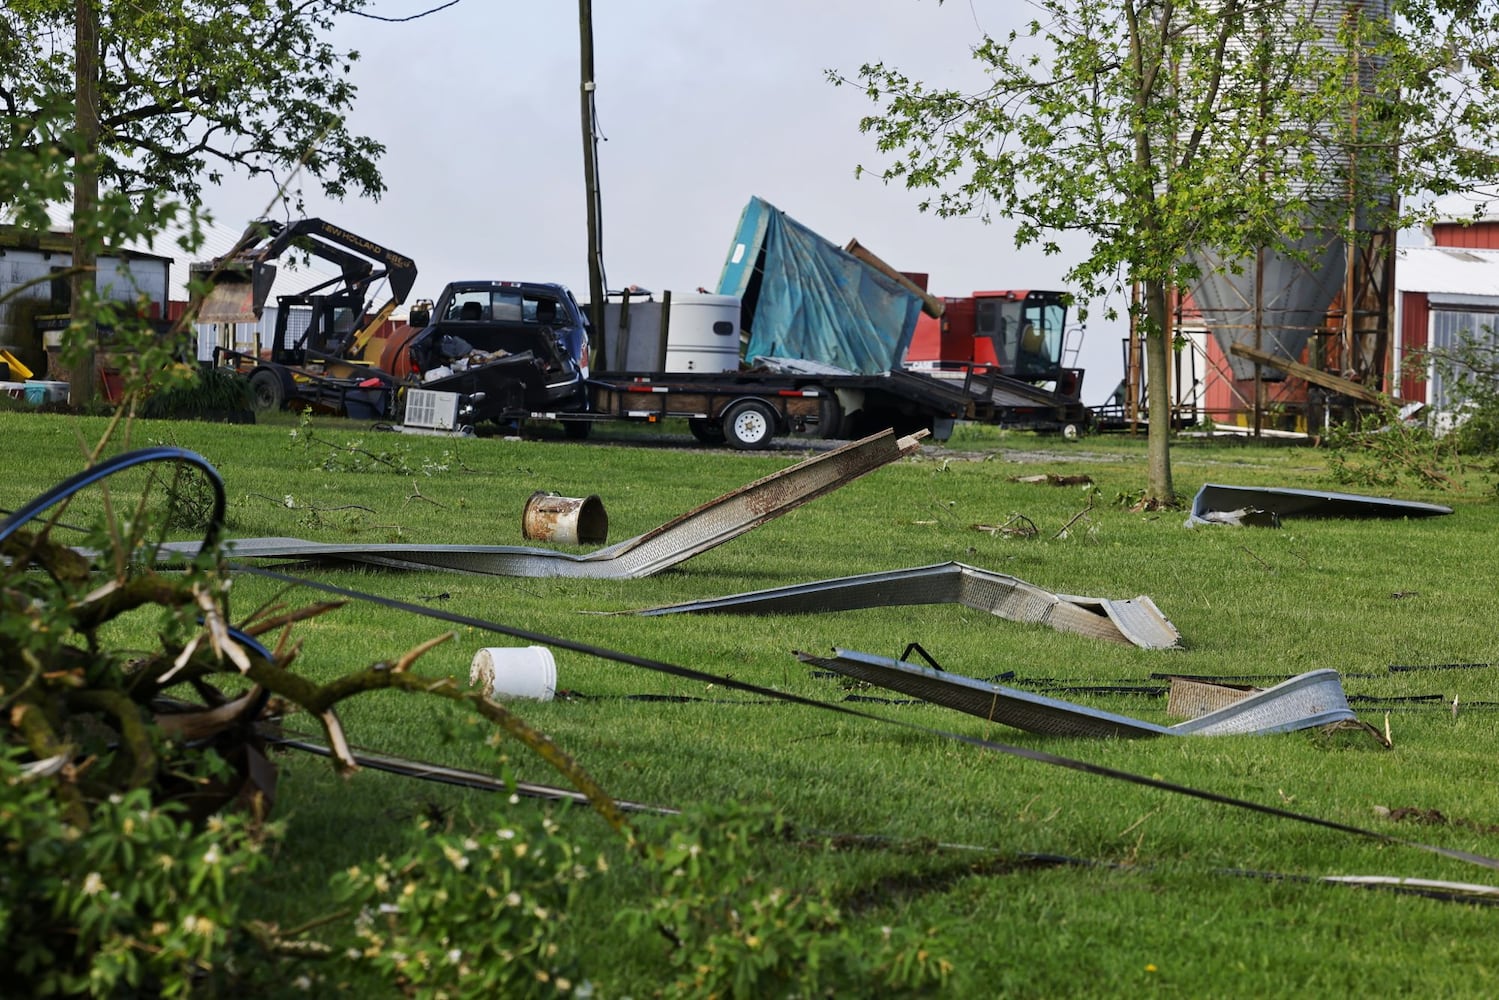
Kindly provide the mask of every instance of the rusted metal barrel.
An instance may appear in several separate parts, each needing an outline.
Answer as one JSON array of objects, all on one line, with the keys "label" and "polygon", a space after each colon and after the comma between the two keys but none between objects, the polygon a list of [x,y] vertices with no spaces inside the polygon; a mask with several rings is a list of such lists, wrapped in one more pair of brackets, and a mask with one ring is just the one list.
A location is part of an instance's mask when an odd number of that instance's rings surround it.
[{"label": "rusted metal barrel", "polygon": [[567,544],[589,544],[606,542],[608,532],[608,517],[601,500],[597,495],[580,498],[563,497],[555,493],[540,491],[532,494],[525,505],[522,525],[523,537],[527,539],[552,541]]}]

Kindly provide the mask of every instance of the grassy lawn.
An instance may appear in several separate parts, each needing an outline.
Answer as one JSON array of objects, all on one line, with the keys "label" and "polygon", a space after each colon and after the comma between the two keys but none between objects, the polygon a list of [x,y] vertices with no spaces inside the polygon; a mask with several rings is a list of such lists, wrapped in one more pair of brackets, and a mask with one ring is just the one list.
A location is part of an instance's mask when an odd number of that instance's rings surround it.
[{"label": "grassy lawn", "polygon": [[[325,582],[724,676],[924,727],[1022,746],[1428,844],[1499,856],[1499,783],[1488,769],[1499,735],[1499,634],[1492,628],[1499,508],[1477,475],[1458,493],[1364,490],[1451,505],[1453,516],[1408,521],[1288,520],[1281,529],[1184,528],[1185,512],[1134,513],[1118,501],[1144,485],[1144,439],[1116,436],[1064,440],[961,426],[955,436],[654,577],[636,581],[519,579],[404,572],[293,570]],[[939,928],[955,996],[1256,996],[1311,992],[1489,996],[1499,990],[1499,961],[1488,942],[1499,913],[1484,906],[1318,882],[1325,876],[1373,875],[1494,884],[1496,873],[1432,853],[994,753],[922,730],[797,706],[558,648],[558,685],[573,696],[511,706],[585,766],[615,798],[675,808],[706,802],[777,807],[798,835],[754,845],[761,881],[829,892],[854,926]],[[524,502],[536,490],[603,499],[615,543],[811,453],[796,445],[753,456],[691,448],[684,429],[607,433],[581,444],[541,430],[524,440],[409,437],[324,418],[303,426],[290,416],[252,426],[139,422],[127,445],[174,444],[204,455],[226,480],[230,537],[286,535],[321,541],[520,544]],[[793,654],[844,648],[894,657],[915,641],[950,672],[985,678],[1013,670],[1012,687],[1150,685],[1155,673],[1282,678],[1317,668],[1337,669],[1361,719],[1392,735],[1392,749],[1358,733],[1099,741],[1040,737],[873,690],[857,692],[808,670]],[[628,935],[612,916],[647,887],[596,815],[365,771],[341,780],[317,757],[284,755],[275,814],[288,823],[273,872],[250,888],[258,911],[285,926],[326,912],[329,874],[409,845],[423,815],[458,828],[549,809],[572,837],[614,858],[608,878],[589,881],[570,931],[600,996],[648,996],[667,975],[664,940]],[[1109,598],[1149,595],[1182,633],[1184,649],[1151,652],[1015,623],[954,605],[779,616],[640,616],[599,614],[952,559],[1009,575],[1055,592]],[[341,717],[358,747],[546,783],[560,780],[539,758],[487,740],[488,730],[450,707],[382,693],[348,703]],[[448,630],[441,622],[358,602],[299,627],[302,672],[321,681],[392,656]],[[1204,482],[1339,489],[1317,449],[1184,439],[1172,451],[1177,489],[1188,500]],[[7,456],[0,506],[10,510],[80,468],[103,420],[0,411]],[[465,628],[416,664],[418,673],[466,678],[476,650],[516,640]],[[1169,724],[1161,695],[1082,692],[1059,698]],[[234,580],[233,609],[242,614],[281,593],[275,583],[244,574]],[[1041,472],[1091,476],[1093,489],[1016,482]],[[983,530],[1019,515],[1037,527],[1033,538]],[[641,816],[639,836],[660,837],[669,819]],[[290,717],[287,730],[317,735],[309,720]],[[293,605],[318,598],[306,589],[281,596]]]}]

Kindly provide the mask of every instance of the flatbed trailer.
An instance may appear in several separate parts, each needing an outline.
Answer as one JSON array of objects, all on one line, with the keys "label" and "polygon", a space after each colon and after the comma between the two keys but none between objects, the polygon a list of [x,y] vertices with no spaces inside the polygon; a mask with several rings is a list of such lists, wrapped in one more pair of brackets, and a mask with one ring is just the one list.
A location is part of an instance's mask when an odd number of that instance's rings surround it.
[{"label": "flatbed trailer", "polygon": [[756,370],[717,373],[664,373],[630,372],[601,373],[587,380],[588,408],[527,413],[527,417],[560,421],[572,437],[584,437],[590,424],[608,420],[660,421],[669,418],[684,418],[695,438],[706,444],[725,444],[743,450],[765,448],[773,437],[796,433],[825,438],[855,437],[892,426],[900,433],[927,428],[938,441],[947,439],[956,420],[971,416],[971,397],[962,390],[922,375],[902,372],[872,375]]}]

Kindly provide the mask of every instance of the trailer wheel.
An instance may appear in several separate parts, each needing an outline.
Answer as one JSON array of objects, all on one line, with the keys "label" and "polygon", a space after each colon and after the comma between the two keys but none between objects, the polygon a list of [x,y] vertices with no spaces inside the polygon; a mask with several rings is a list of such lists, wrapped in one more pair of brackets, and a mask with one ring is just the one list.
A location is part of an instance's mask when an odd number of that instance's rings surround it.
[{"label": "trailer wheel", "polygon": [[1066,440],[1073,441],[1078,439],[1081,435],[1081,431],[1077,424],[1068,422],[1061,429],[1062,437]]},{"label": "trailer wheel", "polygon": [[754,399],[746,399],[733,404],[727,410],[722,419],[722,427],[727,443],[737,450],[758,450],[767,447],[774,435],[778,419],[773,408],[765,402]]},{"label": "trailer wheel", "polygon": [[721,445],[725,443],[726,437],[722,424],[712,419],[694,417],[688,419],[688,427],[693,437],[700,443],[711,446]]},{"label": "trailer wheel", "polygon": [[824,439],[841,439],[847,437],[843,426],[844,422],[843,408],[840,401],[834,393],[824,389],[827,394],[820,404],[819,413],[819,436]]},{"label": "trailer wheel", "polygon": [[253,407],[257,412],[278,411],[283,407],[285,400],[285,391],[280,377],[276,372],[263,368],[251,374],[250,381]]},{"label": "trailer wheel", "polygon": [[591,421],[576,420],[562,421],[563,430],[566,437],[571,440],[583,440],[589,437],[592,425]]}]

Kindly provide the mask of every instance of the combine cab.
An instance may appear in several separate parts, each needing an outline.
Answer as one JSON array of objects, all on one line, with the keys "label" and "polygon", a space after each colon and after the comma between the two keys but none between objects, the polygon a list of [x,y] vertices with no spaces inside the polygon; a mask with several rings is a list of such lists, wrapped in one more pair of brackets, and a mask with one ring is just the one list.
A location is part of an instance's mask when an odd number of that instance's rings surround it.
[{"label": "combine cab", "polygon": [[1066,295],[1058,291],[978,291],[967,297],[945,299],[941,317],[920,316],[905,358],[905,367],[961,384],[976,397],[975,419],[1012,428],[1061,431],[1072,437],[1087,425],[1089,413],[1080,398],[1084,371],[1070,365],[1080,345],[1068,341]]}]

